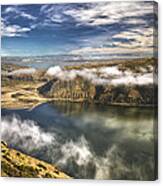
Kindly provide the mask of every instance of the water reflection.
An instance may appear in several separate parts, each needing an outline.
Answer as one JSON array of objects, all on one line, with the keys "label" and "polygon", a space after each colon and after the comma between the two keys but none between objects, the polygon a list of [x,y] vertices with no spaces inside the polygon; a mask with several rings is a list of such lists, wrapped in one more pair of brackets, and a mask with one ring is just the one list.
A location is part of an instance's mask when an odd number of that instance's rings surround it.
[{"label": "water reflection", "polygon": [[[155,168],[156,158],[156,153],[155,144],[157,139],[153,132],[153,127],[155,127],[154,114],[154,110],[151,108],[132,108],[114,107],[89,104],[56,102],[56,103],[43,104],[39,106],[31,111],[25,110],[2,110],[2,128],[8,121],[10,130],[5,129],[3,137],[9,143],[19,149],[27,153],[52,163],[56,164],[69,174],[76,178],[117,179],[127,179],[150,180],[154,180],[156,172]],[[44,142],[38,147],[31,142],[35,138],[32,136],[28,137],[24,134],[16,135],[15,126],[21,127],[16,123],[22,123],[26,127],[27,120],[35,121],[35,124],[41,128],[37,130],[44,136],[50,136],[51,142],[42,139],[48,139],[46,138],[39,138]],[[28,139],[30,148],[27,148],[28,144],[26,139],[26,146],[22,138]],[[13,121],[13,117],[17,118]],[[24,122],[17,122],[20,120]],[[12,135],[6,135],[12,133]],[[44,144],[45,141],[47,145]]]}]

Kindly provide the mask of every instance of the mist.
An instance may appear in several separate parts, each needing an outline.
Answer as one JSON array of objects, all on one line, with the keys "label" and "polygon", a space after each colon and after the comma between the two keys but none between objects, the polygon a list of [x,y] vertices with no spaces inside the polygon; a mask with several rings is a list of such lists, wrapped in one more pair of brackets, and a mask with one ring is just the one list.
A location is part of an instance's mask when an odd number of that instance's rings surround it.
[{"label": "mist", "polygon": [[78,76],[82,77],[84,79],[89,81],[94,84],[101,85],[112,85],[116,86],[121,85],[146,85],[153,84],[153,73],[151,67],[149,72],[144,68],[141,67],[139,73],[135,73],[130,70],[122,71],[117,68],[119,67],[105,67],[88,69],[86,68],[79,70],[64,70],[59,66],[55,66],[49,68],[46,73],[51,76],[53,76],[61,80],[67,81],[75,79]]},{"label": "mist", "polygon": [[21,69],[15,70],[11,72],[8,73],[8,75],[15,75],[28,74],[32,74],[36,72],[36,69],[34,68],[23,68]]}]

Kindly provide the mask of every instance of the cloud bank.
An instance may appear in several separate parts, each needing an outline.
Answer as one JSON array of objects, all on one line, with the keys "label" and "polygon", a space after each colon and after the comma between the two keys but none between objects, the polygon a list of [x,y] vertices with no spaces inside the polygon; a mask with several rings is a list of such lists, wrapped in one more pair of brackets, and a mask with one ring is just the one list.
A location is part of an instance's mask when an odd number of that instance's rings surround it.
[{"label": "cloud bank", "polygon": [[82,78],[91,82],[94,84],[114,85],[114,86],[123,85],[144,85],[153,84],[153,67],[151,66],[149,66],[148,70],[145,68],[140,68],[140,72],[138,73],[133,73],[132,71],[128,70],[123,72],[120,70],[119,70],[117,66],[110,67],[106,67],[87,69],[87,68],[80,70],[68,70],[70,71],[64,70],[59,66],[55,66],[49,68],[46,73],[51,76],[53,76],[61,80],[67,81],[75,79],[78,76],[82,77]]},{"label": "cloud bank", "polygon": [[36,69],[34,68],[23,68],[21,69],[15,70],[11,72],[8,73],[8,75],[15,75],[28,74],[32,74],[36,72]]}]

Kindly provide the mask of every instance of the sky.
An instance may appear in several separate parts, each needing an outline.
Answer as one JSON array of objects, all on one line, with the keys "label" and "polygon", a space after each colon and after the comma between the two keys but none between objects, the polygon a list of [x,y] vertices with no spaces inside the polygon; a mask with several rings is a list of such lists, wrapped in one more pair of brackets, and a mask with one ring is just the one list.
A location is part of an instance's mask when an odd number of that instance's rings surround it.
[{"label": "sky", "polygon": [[70,55],[93,56],[106,56],[109,58],[119,56],[121,57],[126,56],[131,57],[152,56],[157,47],[155,42],[154,42],[157,37],[157,16],[156,7],[154,2],[133,2],[122,1],[118,2],[109,2],[87,3],[73,3],[25,5],[2,5],[1,10],[1,31],[2,35],[1,42],[1,56],[26,56],[49,55]]}]

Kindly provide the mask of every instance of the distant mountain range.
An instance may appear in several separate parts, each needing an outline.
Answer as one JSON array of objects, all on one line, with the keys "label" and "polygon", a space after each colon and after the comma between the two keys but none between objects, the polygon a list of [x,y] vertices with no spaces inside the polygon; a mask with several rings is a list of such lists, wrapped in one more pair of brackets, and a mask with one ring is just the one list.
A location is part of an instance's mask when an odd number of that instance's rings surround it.
[{"label": "distant mountain range", "polygon": [[[2,57],[2,62],[21,62],[25,63],[32,62],[39,62],[37,63],[46,62],[59,62],[57,61],[64,62],[73,62],[78,61],[76,62],[84,61],[101,60],[121,59],[135,58],[135,56],[131,55],[130,56],[125,54],[123,55],[116,55],[116,56],[109,54],[105,54],[99,55],[101,54],[87,55],[83,55],[85,56],[79,55],[66,54],[63,54],[59,55],[55,55],[33,56],[8,56]],[[141,58],[145,56],[141,56],[137,55]]]}]

